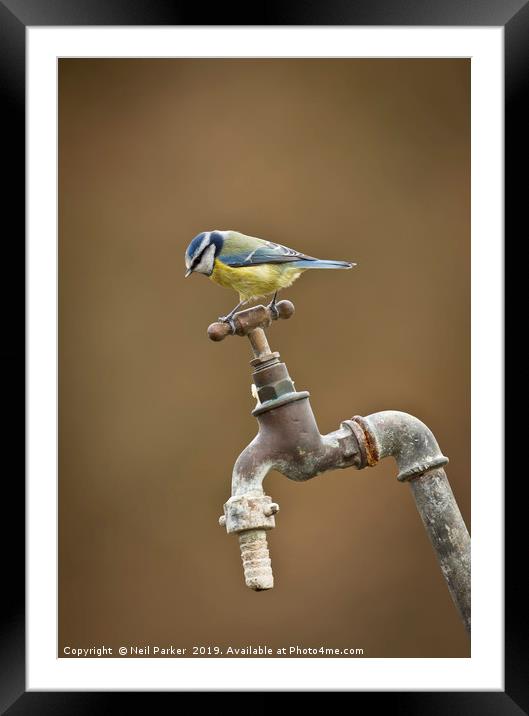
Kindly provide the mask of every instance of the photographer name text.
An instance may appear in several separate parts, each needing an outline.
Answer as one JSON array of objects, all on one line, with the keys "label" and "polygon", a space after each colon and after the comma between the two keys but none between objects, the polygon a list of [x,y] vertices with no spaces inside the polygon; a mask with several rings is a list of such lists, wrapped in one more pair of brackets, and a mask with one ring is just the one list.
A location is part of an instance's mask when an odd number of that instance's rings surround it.
[{"label": "photographer name text", "polygon": [[203,646],[181,647],[170,644],[168,645],[132,645],[116,647],[111,647],[104,645],[85,647],[67,645],[62,648],[62,656],[67,657],[87,658],[112,657],[153,657],[204,656],[223,657],[237,656],[241,657],[254,656],[288,656],[292,657],[305,656],[346,656],[364,656],[364,649],[355,647],[345,648],[326,647],[322,646],[306,647],[300,645],[277,647],[273,648],[265,645],[227,646]]}]

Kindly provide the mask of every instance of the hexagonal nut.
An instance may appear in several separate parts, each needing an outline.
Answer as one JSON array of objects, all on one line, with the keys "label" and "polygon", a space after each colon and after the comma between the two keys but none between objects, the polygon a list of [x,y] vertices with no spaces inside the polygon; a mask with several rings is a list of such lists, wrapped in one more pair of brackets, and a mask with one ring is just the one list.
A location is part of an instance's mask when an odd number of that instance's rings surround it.
[{"label": "hexagonal nut", "polygon": [[261,403],[267,401],[276,399],[284,395],[294,391],[294,385],[290,379],[284,379],[274,383],[268,384],[258,389],[258,396]]}]

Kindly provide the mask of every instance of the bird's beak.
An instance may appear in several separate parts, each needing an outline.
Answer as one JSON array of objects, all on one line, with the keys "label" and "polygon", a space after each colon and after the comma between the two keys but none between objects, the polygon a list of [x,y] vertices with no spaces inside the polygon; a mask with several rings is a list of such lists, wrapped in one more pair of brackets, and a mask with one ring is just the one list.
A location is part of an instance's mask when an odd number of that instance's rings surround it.
[{"label": "bird's beak", "polygon": [[189,277],[192,272],[192,269],[188,269],[186,272],[184,277],[186,278]]}]

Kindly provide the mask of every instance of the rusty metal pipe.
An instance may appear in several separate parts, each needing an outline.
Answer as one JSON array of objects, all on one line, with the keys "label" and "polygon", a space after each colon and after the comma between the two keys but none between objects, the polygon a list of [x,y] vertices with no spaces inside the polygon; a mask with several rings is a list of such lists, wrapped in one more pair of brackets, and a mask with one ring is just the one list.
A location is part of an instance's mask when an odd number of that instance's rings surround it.
[{"label": "rusty metal pipe", "polygon": [[420,515],[435,552],[450,593],[469,634],[471,630],[471,540],[444,470],[440,468],[409,479],[409,483]]},{"label": "rusty metal pipe", "polygon": [[352,419],[360,426],[365,436],[367,452],[367,459],[368,465],[373,466],[381,459],[385,457],[395,457],[399,469],[398,480],[405,481],[417,475],[423,474],[428,470],[443,466],[448,463],[448,458],[443,455],[433,434],[427,426],[414,416],[398,411],[383,411],[364,417],[356,416]]},{"label": "rusty metal pipe", "polygon": [[443,455],[433,434],[427,426],[415,417],[401,411],[383,411],[366,417],[356,416],[352,419],[361,427],[365,438],[367,464],[373,466],[384,457],[395,457],[399,471],[398,481],[409,482],[417,508],[435,552],[450,593],[468,633],[471,627],[471,540],[443,468],[448,462],[448,458]]}]

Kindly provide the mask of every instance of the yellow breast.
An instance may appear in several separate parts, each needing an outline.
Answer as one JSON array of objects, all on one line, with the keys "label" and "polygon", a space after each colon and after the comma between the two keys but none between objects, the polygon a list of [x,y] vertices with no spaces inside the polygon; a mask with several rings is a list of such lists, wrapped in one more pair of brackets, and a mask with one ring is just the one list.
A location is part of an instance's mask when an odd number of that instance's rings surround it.
[{"label": "yellow breast", "polygon": [[290,286],[301,274],[304,270],[290,266],[286,263],[282,264],[263,264],[256,266],[231,268],[217,258],[214,265],[214,269],[210,277],[216,283],[227,288],[231,288],[239,293],[241,300],[248,300],[270,294],[280,289]]}]

